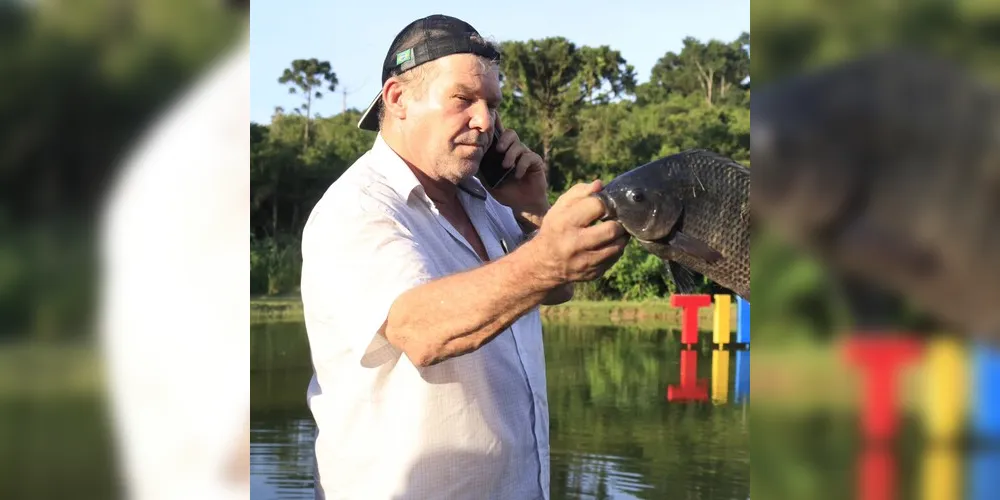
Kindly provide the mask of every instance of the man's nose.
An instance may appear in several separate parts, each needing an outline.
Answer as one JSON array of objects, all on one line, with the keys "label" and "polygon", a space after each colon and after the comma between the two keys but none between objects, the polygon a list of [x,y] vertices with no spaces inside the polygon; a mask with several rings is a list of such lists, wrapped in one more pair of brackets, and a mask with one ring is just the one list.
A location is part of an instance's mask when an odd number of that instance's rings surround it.
[{"label": "man's nose", "polygon": [[470,121],[470,128],[476,128],[484,131],[485,132],[492,132],[494,124],[493,119],[493,113],[485,103],[481,101],[470,107],[471,118]]}]

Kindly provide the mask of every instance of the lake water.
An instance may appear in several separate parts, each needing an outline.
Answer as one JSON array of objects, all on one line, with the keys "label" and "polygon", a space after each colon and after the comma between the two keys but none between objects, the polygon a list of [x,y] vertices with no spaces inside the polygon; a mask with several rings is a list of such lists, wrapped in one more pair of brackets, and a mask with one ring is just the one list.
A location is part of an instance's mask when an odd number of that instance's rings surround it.
[{"label": "lake water", "polygon": [[[750,453],[748,403],[749,352],[713,350],[708,331],[702,334],[704,341],[689,351],[679,341],[679,330],[545,323],[545,337],[550,416],[551,472],[551,498],[638,499],[747,499],[750,495]],[[305,392],[311,373],[303,324],[294,322],[255,324],[251,330],[251,391],[251,495],[256,500],[312,498],[315,424],[305,402]],[[668,387],[682,383],[682,367],[690,384],[701,389],[675,387],[672,400],[668,396]]]}]

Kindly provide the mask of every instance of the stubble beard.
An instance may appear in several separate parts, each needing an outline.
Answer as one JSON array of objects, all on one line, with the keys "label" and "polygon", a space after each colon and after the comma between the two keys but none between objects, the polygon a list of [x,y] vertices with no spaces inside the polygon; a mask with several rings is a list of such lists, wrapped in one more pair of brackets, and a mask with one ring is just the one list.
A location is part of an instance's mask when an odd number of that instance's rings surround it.
[{"label": "stubble beard", "polygon": [[480,157],[466,157],[453,154],[446,155],[438,159],[436,167],[440,176],[455,184],[474,176],[478,171],[480,161]]}]

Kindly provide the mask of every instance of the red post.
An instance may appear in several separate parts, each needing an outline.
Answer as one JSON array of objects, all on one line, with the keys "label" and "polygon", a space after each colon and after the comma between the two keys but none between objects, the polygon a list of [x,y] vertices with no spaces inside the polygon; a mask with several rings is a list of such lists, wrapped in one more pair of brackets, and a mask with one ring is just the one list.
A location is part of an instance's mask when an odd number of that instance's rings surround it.
[{"label": "red post", "polygon": [[681,381],[680,385],[668,385],[667,397],[668,401],[706,401],[708,398],[708,380],[704,379],[697,379],[697,351],[691,350],[681,350],[680,369],[680,377]]},{"label": "red post", "polygon": [[862,417],[863,436],[870,440],[889,440],[896,434],[898,422],[897,377],[904,365],[915,361],[920,357],[922,350],[920,342],[912,338],[890,337],[872,337],[856,335],[847,341],[844,353],[848,362],[860,368],[864,378]]},{"label": "red post", "polygon": [[681,344],[696,344],[698,341],[699,328],[698,327],[698,309],[710,306],[712,302],[711,296],[706,294],[672,294],[670,300],[671,307],[682,307],[682,315]]}]

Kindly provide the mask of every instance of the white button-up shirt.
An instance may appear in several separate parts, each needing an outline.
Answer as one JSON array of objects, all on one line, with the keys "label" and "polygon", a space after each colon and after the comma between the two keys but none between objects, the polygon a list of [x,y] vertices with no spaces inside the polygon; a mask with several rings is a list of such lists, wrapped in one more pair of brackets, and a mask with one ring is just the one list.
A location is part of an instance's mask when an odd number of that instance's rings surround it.
[{"label": "white button-up shirt", "polygon": [[[480,349],[429,367],[417,368],[379,332],[395,299],[403,292],[431,280],[484,265],[472,247],[440,213],[402,159],[378,135],[372,149],[362,156],[331,186],[311,212],[303,233],[301,291],[314,371],[306,396],[319,430],[315,447],[317,499],[549,499],[549,424],[541,320],[536,307]],[[479,181],[475,177],[462,182],[458,194],[492,261],[515,249],[523,237],[510,209],[489,196]]]}]

